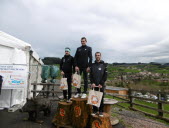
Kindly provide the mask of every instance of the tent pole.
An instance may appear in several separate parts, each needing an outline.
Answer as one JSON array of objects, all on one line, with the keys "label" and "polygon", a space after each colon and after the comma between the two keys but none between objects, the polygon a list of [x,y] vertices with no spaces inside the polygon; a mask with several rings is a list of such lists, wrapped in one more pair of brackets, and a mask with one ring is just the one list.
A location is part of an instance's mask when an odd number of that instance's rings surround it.
[{"label": "tent pole", "polygon": [[10,102],[10,109],[12,106],[11,107],[12,102],[12,93],[13,89],[11,89],[11,93]]},{"label": "tent pole", "polygon": [[29,71],[28,80],[27,84],[28,82],[27,91],[27,98],[29,98],[29,94],[30,96],[29,91],[31,83],[30,79],[31,77],[31,59],[33,52],[31,49],[29,52]]}]

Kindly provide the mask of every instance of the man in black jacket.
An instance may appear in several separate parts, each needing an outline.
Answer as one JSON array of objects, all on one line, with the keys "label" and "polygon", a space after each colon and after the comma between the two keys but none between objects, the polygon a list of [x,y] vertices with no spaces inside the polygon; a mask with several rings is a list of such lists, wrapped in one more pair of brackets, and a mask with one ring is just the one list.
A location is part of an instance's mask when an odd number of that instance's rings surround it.
[{"label": "man in black jacket", "polygon": [[99,110],[98,108],[94,106],[93,107],[93,111],[92,115],[94,115],[99,111],[99,116],[103,116],[103,106],[104,108],[103,100],[104,96],[105,82],[107,79],[107,65],[108,64],[104,63],[105,62],[101,60],[101,54],[100,52],[96,52],[95,55],[95,59],[96,57],[95,63],[92,64],[91,69],[90,75],[91,87],[95,89],[94,90],[98,91],[100,87],[100,91],[103,92],[103,96],[101,102]]},{"label": "man in black jacket", "polygon": [[[92,48],[86,45],[87,41],[87,40],[84,36],[83,38],[82,36],[81,41],[82,46],[77,48],[77,50],[75,54],[75,70],[76,72],[80,72],[80,76],[83,72],[84,86],[84,90],[81,98],[86,98],[86,95],[88,87],[88,83],[87,72],[91,71],[90,70],[90,69],[92,62]],[[77,93],[74,97],[76,98],[80,96],[81,91],[81,87],[80,89],[77,89]]]},{"label": "man in black jacket", "polygon": [[70,100],[72,91],[71,86],[72,78],[72,74],[74,67],[74,59],[70,54],[70,50],[71,52],[70,48],[66,47],[68,48],[65,48],[65,54],[64,56],[61,60],[60,65],[61,75],[63,75],[63,77],[67,78],[68,88],[68,98],[67,95],[67,90],[63,90],[63,95],[65,100],[67,100],[67,97],[69,102]]}]

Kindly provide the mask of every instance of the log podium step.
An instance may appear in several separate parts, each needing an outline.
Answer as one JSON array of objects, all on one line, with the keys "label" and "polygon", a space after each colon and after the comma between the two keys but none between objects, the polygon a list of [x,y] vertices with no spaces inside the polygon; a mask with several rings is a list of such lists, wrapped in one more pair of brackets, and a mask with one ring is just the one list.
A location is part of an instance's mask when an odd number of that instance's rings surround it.
[{"label": "log podium step", "polygon": [[103,115],[103,117],[98,116],[100,115],[95,115],[93,116],[91,115],[92,111],[92,105],[87,104],[87,98],[81,99],[83,98],[72,98],[72,102],[69,103],[65,102],[58,102],[58,107],[54,118],[52,122],[56,127],[57,128],[112,128],[112,126],[110,120],[110,116],[109,114],[104,112]]},{"label": "log podium step", "polygon": [[71,126],[72,122],[71,118],[72,119],[71,113],[72,103],[71,101],[70,103],[64,102],[59,102],[58,105],[58,107],[54,118],[52,122],[52,123],[58,127],[58,128],[61,127],[69,128]]},{"label": "log podium step", "polygon": [[101,117],[98,115],[93,115],[95,116],[91,115],[90,118],[90,124],[91,128],[112,128],[112,127],[110,119],[110,115],[107,113],[103,113],[103,117]]},{"label": "log podium step", "polygon": [[72,101],[72,107],[71,111],[72,115],[71,113],[72,117],[72,124],[73,128],[88,128],[90,116],[92,111],[92,106],[87,104],[87,98],[81,99],[83,98],[73,98]]}]

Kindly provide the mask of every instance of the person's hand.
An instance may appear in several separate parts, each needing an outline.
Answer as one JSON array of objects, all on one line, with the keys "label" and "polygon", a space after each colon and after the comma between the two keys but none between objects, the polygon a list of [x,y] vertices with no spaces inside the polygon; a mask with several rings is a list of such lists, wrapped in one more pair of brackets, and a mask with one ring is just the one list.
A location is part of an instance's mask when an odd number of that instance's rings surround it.
[{"label": "person's hand", "polygon": [[79,67],[76,66],[75,69],[76,73],[77,72],[79,71]]},{"label": "person's hand", "polygon": [[102,85],[99,84],[98,87],[101,88],[102,88]]},{"label": "person's hand", "polygon": [[90,68],[88,67],[86,70],[86,72],[90,73],[88,72],[90,72]]},{"label": "person's hand", "polygon": [[94,83],[90,86],[93,88],[97,87],[96,86]]},{"label": "person's hand", "polygon": [[65,72],[61,71],[61,75],[64,75],[64,73]]}]

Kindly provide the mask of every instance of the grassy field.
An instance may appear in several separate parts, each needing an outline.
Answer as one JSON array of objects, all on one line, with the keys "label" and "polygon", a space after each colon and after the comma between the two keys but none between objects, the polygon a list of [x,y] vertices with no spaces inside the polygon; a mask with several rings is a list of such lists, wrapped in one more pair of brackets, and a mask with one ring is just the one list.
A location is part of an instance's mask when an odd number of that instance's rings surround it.
[{"label": "grassy field", "polygon": [[[169,66],[157,65],[148,64],[142,65],[117,65],[109,64],[108,67],[108,78],[109,82],[106,85],[113,86],[121,87],[130,88],[128,87],[137,89],[138,87],[144,89],[150,90],[153,89],[154,91],[161,90],[161,91],[165,90],[169,90],[169,82],[163,82],[158,80],[161,79],[169,79]],[[136,77],[138,77],[140,72],[149,73],[152,75],[140,75],[139,79]],[[123,78],[121,77],[125,77],[124,81]],[[156,74],[157,76],[154,75]]]},{"label": "grassy field", "polygon": [[132,65],[128,66],[122,65],[115,65],[109,64],[108,66],[109,78],[112,79],[116,77],[118,75],[122,73],[126,74],[127,73],[132,73],[132,74],[144,71],[146,71],[154,73],[169,74],[169,66],[152,65],[151,64],[143,65]]}]

